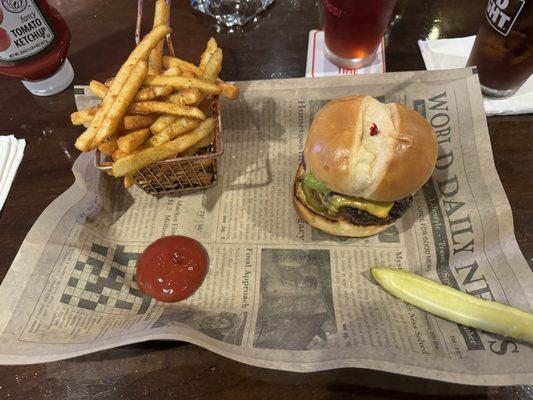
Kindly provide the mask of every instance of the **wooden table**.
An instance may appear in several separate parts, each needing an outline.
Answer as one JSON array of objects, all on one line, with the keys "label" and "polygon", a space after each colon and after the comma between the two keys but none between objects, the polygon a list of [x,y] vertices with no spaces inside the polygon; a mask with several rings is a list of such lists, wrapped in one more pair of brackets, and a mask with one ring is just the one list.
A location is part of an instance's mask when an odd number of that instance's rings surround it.
[{"label": "wooden table", "polygon": [[[451,398],[478,399],[531,399],[522,388],[491,388],[453,385],[367,370],[347,369],[306,374],[300,374],[261,369],[237,363],[187,343],[150,342],[115,349],[66,361],[38,365],[0,367],[0,399],[80,399],[151,398],[164,399],[210,397],[229,399],[241,398],[326,399],[334,398],[377,399]],[[78,154],[72,145],[79,130],[70,126],[69,115],[75,108],[72,89],[48,98],[33,97],[18,81],[0,78],[0,113],[2,134],[14,134],[27,140],[26,153],[6,203],[0,215],[0,280],[4,277],[26,234],[45,207],[73,183],[70,169]],[[305,0],[277,1],[255,24],[238,33],[217,32],[212,20],[191,10],[186,0],[174,2],[172,18],[178,53],[185,59],[197,59],[206,40],[212,35],[216,37],[225,54],[223,77],[230,80],[272,79],[304,76],[308,31],[320,26],[317,2]],[[134,0],[51,0],[67,20],[73,35],[69,58],[76,73],[75,83],[86,83],[92,78],[104,79],[110,76],[132,48],[135,17]],[[456,37],[474,34],[483,12],[486,1],[424,0],[418,1],[398,0],[386,49],[387,71],[419,70],[425,68],[415,41],[428,37]],[[533,115],[489,118],[489,126],[496,165],[513,210],[516,236],[521,249],[529,264],[533,266],[533,135]],[[146,1],[149,8],[153,1]]]}]

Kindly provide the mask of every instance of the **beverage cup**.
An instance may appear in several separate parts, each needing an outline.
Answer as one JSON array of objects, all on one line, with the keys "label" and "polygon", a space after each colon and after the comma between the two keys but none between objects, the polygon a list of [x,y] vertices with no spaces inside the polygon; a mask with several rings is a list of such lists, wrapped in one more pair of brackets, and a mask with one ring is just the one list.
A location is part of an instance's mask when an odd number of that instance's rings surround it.
[{"label": "beverage cup", "polygon": [[485,15],[479,29],[466,66],[476,66],[483,94],[489,97],[502,98],[507,97],[515,93],[533,73],[533,0],[489,0],[485,11]]},{"label": "beverage cup", "polygon": [[325,20],[325,46],[327,59],[335,65],[346,68],[359,68],[370,64],[376,58],[376,52],[392,14],[396,0],[323,0]]}]

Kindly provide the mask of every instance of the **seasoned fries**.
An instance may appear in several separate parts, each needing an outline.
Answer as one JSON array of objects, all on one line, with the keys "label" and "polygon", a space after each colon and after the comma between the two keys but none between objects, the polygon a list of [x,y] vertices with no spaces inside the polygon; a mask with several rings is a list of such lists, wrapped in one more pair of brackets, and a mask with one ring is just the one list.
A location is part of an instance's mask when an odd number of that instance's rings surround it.
[{"label": "seasoned fries", "polygon": [[165,97],[169,95],[173,92],[173,88],[170,86],[155,86],[151,87],[146,87],[140,90],[135,97],[135,101],[148,101],[163,97]]},{"label": "seasoned fries", "polygon": [[175,138],[180,135],[189,131],[195,128],[199,125],[199,122],[195,120],[184,118],[179,118],[164,130],[148,139],[145,144],[149,147],[154,147],[162,144]]},{"label": "seasoned fries", "polygon": [[181,89],[196,88],[203,92],[207,94],[218,94],[222,91],[217,85],[203,81],[203,80],[195,78],[189,78],[169,76],[157,75],[151,75],[146,77],[144,84],[151,86],[158,86],[167,85],[172,86],[177,89]]},{"label": "seasoned fries", "polygon": [[[201,76],[203,72],[201,68],[196,66],[193,64],[175,57],[163,56],[163,65],[165,68],[169,68],[173,66],[177,66],[185,71],[189,71],[195,75],[193,76]],[[225,97],[232,100],[238,98],[239,90],[236,86],[229,84],[218,78],[216,82],[217,86],[221,89],[221,94]]]},{"label": "seasoned fries", "polygon": [[169,102],[176,104],[191,105],[200,103],[201,97],[201,92],[197,89],[192,88],[188,89],[184,89],[175,94],[171,95],[168,99]]},{"label": "seasoned fries", "polygon": [[163,113],[173,115],[186,117],[203,120],[206,118],[204,114],[199,108],[187,106],[172,103],[155,101],[148,101],[146,102],[137,102],[130,105],[129,112],[133,114],[142,114]]},{"label": "seasoned fries", "polygon": [[112,138],[111,138],[98,146],[98,149],[105,155],[109,157],[113,155],[113,154],[118,148],[116,139]]},{"label": "seasoned fries", "polygon": [[[92,144],[93,148],[97,146],[110,136],[114,135],[118,127],[141,85],[147,73],[147,65],[145,61],[139,60],[133,69],[130,75],[125,82],[123,86],[115,98],[97,133],[94,138]],[[108,95],[107,93],[104,102]],[[95,118],[98,116],[98,111]]]},{"label": "seasoned fries", "polygon": [[128,189],[129,188],[135,184],[135,182],[134,178],[130,175],[126,175],[124,178],[124,188]]},{"label": "seasoned fries", "polygon": [[208,42],[205,50],[202,54],[200,60],[199,68],[203,70],[206,66],[213,53],[217,50],[218,46],[216,41],[215,39],[211,37]]},{"label": "seasoned fries", "polygon": [[151,136],[149,128],[144,128],[129,133],[118,138],[116,142],[118,149],[125,153],[130,154],[140,146]]},{"label": "seasoned fries", "polygon": [[185,152],[180,153],[181,156],[192,156],[196,154],[200,149],[210,146],[213,143],[214,139],[214,131],[211,132],[211,133],[189,148],[184,151]]},{"label": "seasoned fries", "polygon": [[90,89],[96,97],[104,98],[108,90],[108,87],[104,84],[100,82],[95,80],[91,80],[89,85]]},{"label": "seasoned fries", "polygon": [[221,90],[221,94],[225,97],[231,100],[236,100],[239,94],[239,88],[233,85],[227,83],[218,79],[217,80],[217,85]]},{"label": "seasoned fries", "polygon": [[90,122],[94,117],[99,107],[94,107],[87,109],[83,110],[74,112],[71,115],[71,123],[74,125],[81,125],[85,123]]},{"label": "seasoned fries", "polygon": [[[77,139],[75,145],[80,151],[88,151],[97,147],[100,141],[94,140],[115,100],[125,83],[129,78],[132,72],[137,65],[142,65],[137,62],[147,59],[150,51],[167,33],[170,33],[171,29],[165,26],[158,26],[145,36],[138,45],[132,52],[115,77],[111,85],[102,102],[101,106],[91,121],[89,128],[81,135]],[[100,133],[100,137],[104,136]]]},{"label": "seasoned fries", "polygon": [[166,69],[162,74],[164,76],[178,76],[182,74],[182,73],[181,69],[177,66],[174,67]]},{"label": "seasoned fries", "polygon": [[[170,11],[166,0],[156,0],[152,30],[143,37],[114,76],[103,83],[96,80],[90,81],[89,87],[93,94],[102,99],[98,106],[72,113],[71,120],[73,125],[89,124],[87,129],[77,138],[75,145],[81,152],[96,149],[108,158],[99,165],[110,166],[109,175],[116,177],[124,177],[124,185],[127,189],[136,183],[147,184],[147,178],[137,172],[151,164],[171,158],[196,155],[201,149],[208,152],[215,139],[216,118],[210,117],[212,97],[220,94],[234,100],[239,94],[238,88],[221,80],[218,76],[222,68],[223,54],[215,39],[211,38],[201,56],[198,66],[176,57],[163,56],[164,38],[172,31],[167,25]],[[209,168],[211,161],[202,159],[202,164],[186,164],[178,171],[172,171],[177,179],[186,179],[186,176],[178,177],[189,172],[197,176],[198,171],[203,170],[202,185],[207,184],[217,171]]]},{"label": "seasoned fries", "polygon": [[[148,74],[159,74],[161,70],[164,40],[160,40],[157,44],[151,51],[148,62],[149,62]],[[165,0],[157,0],[155,7],[155,13],[154,17],[153,26],[155,28],[159,26],[166,26],[170,11],[168,5]]]},{"label": "seasoned fries", "polygon": [[[145,87],[138,91],[134,99],[136,101],[147,101],[157,99],[157,98],[169,96],[173,91],[173,87],[169,86],[154,86],[150,87]],[[100,82],[93,80],[90,83],[90,89],[97,97],[104,98],[108,90],[108,87]]]},{"label": "seasoned fries", "polygon": [[221,70],[222,64],[223,54],[221,49],[216,49],[209,58],[205,65],[204,70],[201,77],[206,81],[212,83],[216,82],[216,80]]},{"label": "seasoned fries", "polygon": [[113,160],[116,161],[127,156],[127,153],[126,153],[119,149],[117,149],[112,155]]},{"label": "seasoned fries", "polygon": [[123,120],[124,130],[134,130],[147,127],[154,123],[158,116],[152,115],[126,115]]},{"label": "seasoned fries", "polygon": [[203,122],[199,127],[190,132],[184,134],[173,140],[156,147],[152,147],[142,150],[137,153],[126,156],[119,159],[113,164],[113,176],[120,177],[133,174],[140,169],[156,162],[170,158],[192,146],[210,133],[215,127],[215,121],[212,117]]},{"label": "seasoned fries", "polygon": [[172,124],[172,123],[176,121],[178,117],[173,115],[168,115],[164,114],[160,116],[157,119],[150,127],[152,134],[156,134],[162,131]]}]

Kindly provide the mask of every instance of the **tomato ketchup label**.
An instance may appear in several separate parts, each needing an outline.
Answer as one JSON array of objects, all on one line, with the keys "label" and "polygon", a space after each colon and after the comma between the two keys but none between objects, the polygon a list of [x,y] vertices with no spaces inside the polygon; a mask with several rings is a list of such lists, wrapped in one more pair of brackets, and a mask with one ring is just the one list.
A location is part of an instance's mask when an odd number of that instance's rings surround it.
[{"label": "tomato ketchup label", "polygon": [[33,0],[0,0],[0,60],[5,61],[15,61],[27,58],[41,51],[53,42],[54,38],[54,34],[48,23],[39,9]]}]

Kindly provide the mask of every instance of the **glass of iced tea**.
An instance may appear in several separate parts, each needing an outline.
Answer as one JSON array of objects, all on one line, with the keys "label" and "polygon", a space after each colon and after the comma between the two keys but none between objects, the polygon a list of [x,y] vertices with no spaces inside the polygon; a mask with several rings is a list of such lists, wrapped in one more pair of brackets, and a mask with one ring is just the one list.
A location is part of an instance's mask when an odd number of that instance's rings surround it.
[{"label": "glass of iced tea", "polygon": [[390,19],[396,0],[323,0],[325,19],[325,39],[326,57],[335,65],[347,68],[359,68],[370,64],[376,56],[376,52]]},{"label": "glass of iced tea", "polygon": [[490,97],[502,98],[514,94],[533,73],[533,0],[489,0],[483,21],[480,27],[468,61],[466,66],[477,66],[478,74],[483,94]]}]

